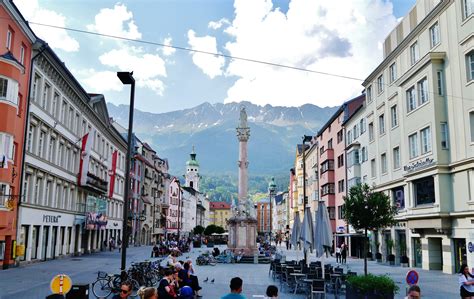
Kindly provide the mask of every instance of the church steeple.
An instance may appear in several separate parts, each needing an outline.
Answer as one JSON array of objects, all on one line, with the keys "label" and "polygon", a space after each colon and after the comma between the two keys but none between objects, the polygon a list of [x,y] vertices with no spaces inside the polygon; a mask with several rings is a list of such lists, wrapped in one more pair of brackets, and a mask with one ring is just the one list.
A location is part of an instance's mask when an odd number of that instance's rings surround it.
[{"label": "church steeple", "polygon": [[186,181],[185,186],[190,187],[196,190],[197,191],[199,191],[199,163],[196,159],[196,154],[194,145],[193,144],[192,151],[190,154],[190,158],[191,159],[186,162]]}]

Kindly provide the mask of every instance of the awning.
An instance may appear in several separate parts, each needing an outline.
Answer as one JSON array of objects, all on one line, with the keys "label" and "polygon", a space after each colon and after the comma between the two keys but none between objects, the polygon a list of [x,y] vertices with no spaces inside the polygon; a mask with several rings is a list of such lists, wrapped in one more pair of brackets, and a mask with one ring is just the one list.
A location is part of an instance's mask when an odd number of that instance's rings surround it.
[{"label": "awning", "polygon": [[358,237],[363,237],[364,235],[360,233],[336,233],[335,236],[340,237],[349,237],[353,236]]}]

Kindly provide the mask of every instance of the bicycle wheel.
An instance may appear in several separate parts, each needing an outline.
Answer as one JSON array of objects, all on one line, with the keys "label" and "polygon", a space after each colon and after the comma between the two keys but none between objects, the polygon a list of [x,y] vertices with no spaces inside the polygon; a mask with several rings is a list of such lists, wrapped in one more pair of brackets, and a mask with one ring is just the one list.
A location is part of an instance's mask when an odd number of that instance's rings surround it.
[{"label": "bicycle wheel", "polygon": [[109,280],[105,278],[101,278],[97,280],[92,284],[92,291],[95,297],[98,298],[106,298],[111,294],[112,290]]}]

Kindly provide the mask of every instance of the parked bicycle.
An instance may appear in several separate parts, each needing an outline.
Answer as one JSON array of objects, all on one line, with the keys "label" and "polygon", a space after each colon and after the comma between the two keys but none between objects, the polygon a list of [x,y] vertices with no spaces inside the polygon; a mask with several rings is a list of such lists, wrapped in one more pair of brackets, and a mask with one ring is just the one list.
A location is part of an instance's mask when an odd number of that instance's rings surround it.
[{"label": "parked bicycle", "polygon": [[[92,292],[96,298],[106,298],[112,294],[119,293],[121,288],[122,281],[123,281],[120,274],[107,274],[109,273],[99,271],[97,277],[96,281],[92,285]],[[131,298],[138,298],[137,292],[140,286],[138,282],[134,279],[128,276],[128,273],[124,281],[130,281],[133,287],[132,290]]]},{"label": "parked bicycle", "polygon": [[206,253],[207,254],[203,254],[197,257],[196,262],[196,264],[201,266],[202,265],[209,265],[214,266],[217,264],[217,260],[211,255]]}]

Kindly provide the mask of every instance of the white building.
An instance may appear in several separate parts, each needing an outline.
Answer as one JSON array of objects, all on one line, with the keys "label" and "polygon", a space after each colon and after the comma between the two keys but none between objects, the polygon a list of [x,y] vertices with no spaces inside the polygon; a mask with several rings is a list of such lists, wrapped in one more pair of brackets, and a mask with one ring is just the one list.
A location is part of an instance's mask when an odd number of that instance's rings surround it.
[{"label": "white building", "polygon": [[[104,249],[104,242],[112,238],[121,239],[124,181],[124,155],[126,148],[126,143],[110,124],[104,97],[100,95],[88,95],[58,57],[46,44],[42,44],[33,65],[25,149],[25,161],[23,185],[23,195],[19,209],[18,244],[26,245],[25,255],[19,259],[26,262],[52,259],[66,255],[86,253]],[[89,164],[84,166],[84,186],[78,186],[78,175],[80,168],[82,140],[86,132],[91,146]],[[116,169],[112,198],[108,194],[111,175],[110,168],[111,158],[117,150]]]},{"label": "white building", "polygon": [[[398,226],[379,232],[374,243],[380,243],[380,247],[375,249],[383,254],[384,260],[388,254],[395,254],[397,263],[404,254],[409,258],[410,266],[452,273],[457,271],[461,263],[474,264],[474,253],[468,250],[474,241],[474,231],[472,225],[474,218],[474,132],[474,47],[474,8],[471,0],[419,0],[416,5],[388,36],[384,43],[384,59],[365,81],[366,103],[345,125],[348,142],[347,146],[348,184],[358,180],[376,186],[376,190],[386,192],[398,209]],[[395,248],[388,248],[389,240],[394,240]],[[368,131],[361,134],[361,129],[366,127]]]}]

